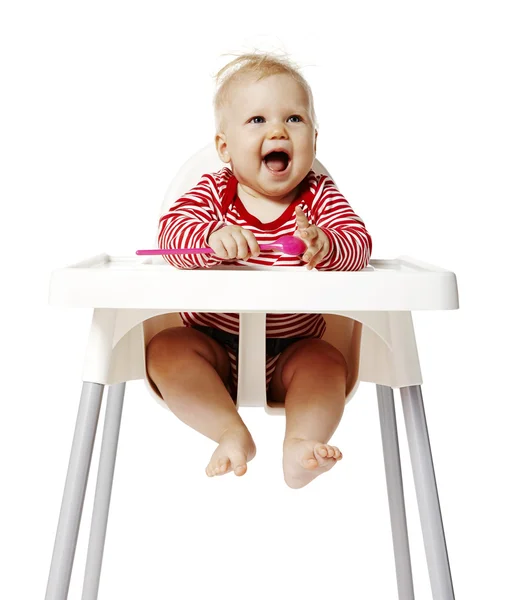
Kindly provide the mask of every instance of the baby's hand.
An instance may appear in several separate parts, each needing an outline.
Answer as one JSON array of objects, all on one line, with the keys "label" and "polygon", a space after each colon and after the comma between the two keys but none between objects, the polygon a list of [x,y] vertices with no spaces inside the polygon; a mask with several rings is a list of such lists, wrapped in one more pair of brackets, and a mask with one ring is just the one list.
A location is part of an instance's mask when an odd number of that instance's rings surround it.
[{"label": "baby's hand", "polygon": [[251,231],[239,226],[230,225],[222,228],[212,233],[208,239],[208,246],[213,249],[217,257],[224,259],[232,259],[237,258],[246,260],[252,256],[259,256],[260,252],[260,248],[254,235]]},{"label": "baby's hand", "polygon": [[330,243],[326,234],[316,225],[310,224],[307,217],[301,208],[298,205],[295,210],[297,226],[298,228],[294,235],[300,238],[306,243],[307,247],[302,259],[308,263],[306,268],[310,270],[323,260],[330,250]]}]

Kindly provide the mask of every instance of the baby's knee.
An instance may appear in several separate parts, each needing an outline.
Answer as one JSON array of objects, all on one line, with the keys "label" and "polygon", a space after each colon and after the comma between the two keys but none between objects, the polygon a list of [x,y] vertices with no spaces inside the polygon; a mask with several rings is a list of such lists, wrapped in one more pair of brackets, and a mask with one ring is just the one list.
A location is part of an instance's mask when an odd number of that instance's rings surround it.
[{"label": "baby's knee", "polygon": [[317,338],[307,339],[305,344],[300,349],[300,355],[312,362],[320,364],[332,364],[337,363],[345,365],[346,361],[341,351],[327,341]]},{"label": "baby's knee", "polygon": [[348,369],[346,361],[342,353],[331,344],[321,339],[314,338],[303,341],[289,356],[286,361],[282,366],[282,377],[283,385],[287,388],[295,372],[300,372],[311,373],[312,376],[319,374],[323,375],[329,372],[343,372],[346,376]]},{"label": "baby's knee", "polygon": [[347,372],[348,367],[347,362],[342,352],[330,343],[320,339],[321,345],[320,352],[323,359],[328,361],[334,365],[337,364],[344,368]]},{"label": "baby's knee", "polygon": [[321,345],[316,353],[315,359],[315,363],[320,365],[324,373],[332,372],[333,373],[337,372],[340,374],[344,374],[346,378],[349,372],[347,362],[342,352],[329,343],[320,339]]},{"label": "baby's knee", "polygon": [[157,334],[151,339],[146,348],[146,366],[148,373],[152,376],[162,372],[166,372],[167,364],[173,364],[181,359],[187,349],[188,345],[185,341],[185,332],[187,328],[183,327],[174,327],[162,331]]}]

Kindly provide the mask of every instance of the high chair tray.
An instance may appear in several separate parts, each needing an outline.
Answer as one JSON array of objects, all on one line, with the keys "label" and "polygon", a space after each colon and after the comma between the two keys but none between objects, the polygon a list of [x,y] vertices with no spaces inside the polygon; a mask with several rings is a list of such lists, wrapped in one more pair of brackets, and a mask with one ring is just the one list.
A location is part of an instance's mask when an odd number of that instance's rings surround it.
[{"label": "high chair tray", "polygon": [[120,257],[101,254],[52,273],[50,288],[50,305],[79,307],[138,309],[144,308],[207,312],[301,312],[316,313],[348,310],[359,311],[400,311],[458,309],[458,295],[455,274],[441,268],[404,256],[391,260],[372,260],[370,266],[360,271],[310,271],[303,267],[254,268],[244,267],[225,267],[208,269],[180,270],[151,257]]}]

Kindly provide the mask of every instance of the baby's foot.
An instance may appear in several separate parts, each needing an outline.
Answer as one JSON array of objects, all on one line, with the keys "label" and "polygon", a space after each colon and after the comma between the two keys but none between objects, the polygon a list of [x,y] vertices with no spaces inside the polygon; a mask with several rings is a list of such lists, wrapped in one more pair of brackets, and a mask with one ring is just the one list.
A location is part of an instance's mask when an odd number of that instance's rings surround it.
[{"label": "baby's foot", "polygon": [[232,471],[238,476],[244,475],[247,469],[246,463],[254,458],[256,452],[256,448],[253,440],[248,430],[245,427],[227,430],[220,439],[218,448],[214,452],[206,469],[206,474],[210,477],[217,475],[223,475]]},{"label": "baby's foot", "polygon": [[283,460],[284,478],[288,486],[294,489],[302,488],[309,483],[319,475],[331,469],[343,456],[337,447],[311,440],[305,440],[297,438],[289,438],[284,441],[284,455]]}]

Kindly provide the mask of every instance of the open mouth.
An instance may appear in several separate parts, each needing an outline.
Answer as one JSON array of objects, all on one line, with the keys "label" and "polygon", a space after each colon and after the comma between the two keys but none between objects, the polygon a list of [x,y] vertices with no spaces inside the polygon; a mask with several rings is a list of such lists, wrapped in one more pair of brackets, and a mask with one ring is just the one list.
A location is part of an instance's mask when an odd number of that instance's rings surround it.
[{"label": "open mouth", "polygon": [[263,161],[269,170],[280,173],[284,171],[288,168],[290,161],[290,157],[286,152],[282,151],[273,151],[266,155],[263,159]]}]

